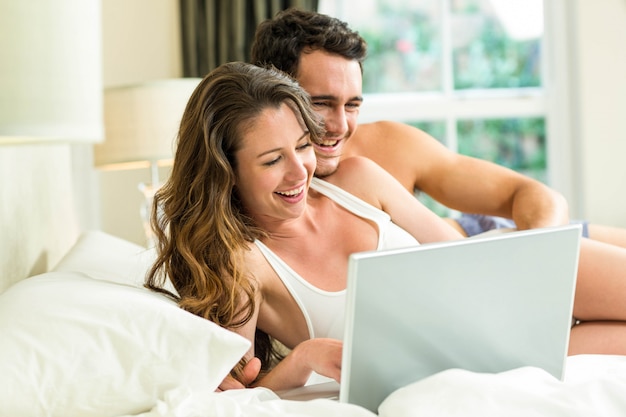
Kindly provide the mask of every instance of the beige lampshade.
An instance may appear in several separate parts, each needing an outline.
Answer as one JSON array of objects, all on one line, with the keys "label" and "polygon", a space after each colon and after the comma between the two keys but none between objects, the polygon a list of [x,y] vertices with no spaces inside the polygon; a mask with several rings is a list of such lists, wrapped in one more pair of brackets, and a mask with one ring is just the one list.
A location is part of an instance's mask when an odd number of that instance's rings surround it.
[{"label": "beige lampshade", "polygon": [[103,139],[102,101],[102,53],[101,0],[0,0],[0,118],[0,144],[16,144],[47,141],[70,141],[97,142]]},{"label": "beige lampshade", "polygon": [[104,91],[105,142],[94,145],[94,157],[96,166],[144,161],[154,162],[173,158],[174,143],[184,109],[193,91],[200,82],[200,78],[181,78],[155,81],[128,86],[109,88]]}]

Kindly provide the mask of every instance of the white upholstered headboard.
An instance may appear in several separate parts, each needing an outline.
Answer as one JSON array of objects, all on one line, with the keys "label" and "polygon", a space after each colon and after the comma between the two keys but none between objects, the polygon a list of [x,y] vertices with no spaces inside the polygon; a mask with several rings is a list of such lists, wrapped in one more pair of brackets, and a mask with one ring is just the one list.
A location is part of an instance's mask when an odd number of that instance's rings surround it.
[{"label": "white upholstered headboard", "polygon": [[76,241],[80,232],[79,222],[76,207],[74,174],[72,166],[72,145],[65,144],[0,145],[0,293],[14,283],[29,276],[45,272],[53,267]]}]

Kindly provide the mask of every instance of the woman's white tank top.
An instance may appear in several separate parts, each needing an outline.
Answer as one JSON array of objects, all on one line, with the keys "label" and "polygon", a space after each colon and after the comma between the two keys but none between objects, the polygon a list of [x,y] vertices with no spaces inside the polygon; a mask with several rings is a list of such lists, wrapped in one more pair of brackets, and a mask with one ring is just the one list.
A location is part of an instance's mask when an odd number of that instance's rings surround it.
[{"label": "woman's white tank top", "polygon": [[[280,258],[261,242],[257,239],[256,244],[284,284],[301,309],[306,321],[310,338],[326,338],[343,339],[343,334],[345,300],[346,290],[333,292],[322,290],[312,285],[298,274]],[[419,245],[415,238],[403,229],[393,223],[388,214],[334,185],[314,177],[310,188],[319,192],[351,212],[360,217],[368,219],[376,223],[379,231],[377,250]]]}]

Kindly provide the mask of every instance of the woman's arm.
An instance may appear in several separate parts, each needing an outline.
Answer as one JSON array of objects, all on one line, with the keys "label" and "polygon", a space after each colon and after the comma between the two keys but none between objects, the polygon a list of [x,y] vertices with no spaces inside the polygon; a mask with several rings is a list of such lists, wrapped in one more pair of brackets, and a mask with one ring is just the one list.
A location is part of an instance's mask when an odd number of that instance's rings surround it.
[{"label": "woman's arm", "polygon": [[252,385],[269,388],[275,391],[294,388],[302,386],[307,382],[312,372],[331,378],[339,382],[341,373],[342,342],[334,339],[318,338],[306,340],[298,345],[280,362],[267,374]]},{"label": "woman's arm", "polygon": [[280,362],[269,372],[256,382],[262,365],[258,358],[252,357],[244,367],[242,380],[239,381],[228,375],[219,386],[218,391],[233,389],[240,389],[248,387],[265,387],[276,391],[300,387],[304,385],[313,371],[321,375],[340,381],[341,369],[342,342],[334,339],[326,339],[318,338],[304,341],[297,346]]},{"label": "woman's arm", "polygon": [[[259,316],[264,309],[263,305],[267,293],[271,293],[272,283],[276,281],[275,273],[255,245],[251,243],[251,250],[246,253],[245,258],[250,276],[254,276],[256,283],[255,309],[249,321],[242,326],[230,329],[251,341],[251,347],[245,356],[246,363],[239,381],[229,376],[218,386],[221,390],[260,386],[269,388],[275,391],[299,387],[305,384],[313,371],[319,374],[339,381],[341,365],[342,345],[341,341],[321,338],[306,340],[296,345],[283,360],[267,373],[259,377],[261,366],[260,360],[255,357],[254,342],[257,327],[260,323]],[[283,318],[280,314],[273,314],[274,320],[280,320],[280,323],[273,323],[274,327],[284,327]],[[272,323],[263,322],[268,326]]]}]

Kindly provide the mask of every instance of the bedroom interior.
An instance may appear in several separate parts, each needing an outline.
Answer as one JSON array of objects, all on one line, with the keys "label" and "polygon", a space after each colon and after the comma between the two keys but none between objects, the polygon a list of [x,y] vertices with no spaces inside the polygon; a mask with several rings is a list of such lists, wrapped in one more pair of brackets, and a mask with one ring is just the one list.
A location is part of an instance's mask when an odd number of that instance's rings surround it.
[{"label": "bedroom interior", "polygon": [[[15,102],[0,98],[0,227],[0,294],[26,278],[52,271],[61,273],[80,263],[77,253],[88,253],[99,258],[98,266],[88,265],[94,278],[115,263],[120,277],[137,281],[137,268],[144,268],[149,258],[138,259],[147,240],[139,212],[145,197],[138,189],[138,184],[151,182],[153,173],[149,166],[120,170],[104,170],[95,166],[94,145],[107,138],[100,130],[105,119],[93,120],[95,130],[77,137],[69,134],[61,138],[22,138],[10,132],[6,117]],[[567,36],[571,117],[567,122],[572,137],[559,139],[568,147],[577,149],[572,173],[580,180],[570,197],[573,218],[584,218],[597,223],[626,227],[626,194],[618,192],[626,182],[626,139],[626,55],[622,44],[626,34],[626,2],[622,0],[550,0],[566,11],[563,23]],[[97,10],[98,15],[82,22],[86,28],[72,34],[95,34],[90,55],[83,55],[77,66],[96,65],[91,71],[98,77],[90,81],[96,110],[101,114],[105,89],[182,78],[178,0],[65,0],[57,3],[71,16],[70,6]],[[480,379],[492,394],[523,410],[525,404],[540,404],[537,394],[543,388],[552,390],[554,402],[569,401],[571,406],[560,415],[586,415],[585,402],[606,401],[607,415],[623,415],[626,404],[622,398],[626,381],[617,379],[617,371],[626,370],[626,363],[615,364],[604,358],[589,360],[582,358],[571,365],[585,377],[573,378],[570,391],[559,388],[532,370],[522,370],[499,380],[485,376]],[[335,404],[320,403],[310,408],[286,403],[265,408],[254,403],[273,397],[265,392],[251,399],[242,395],[244,402],[237,405],[235,393],[214,409],[234,411],[232,415],[289,415],[292,411],[313,416],[369,416],[373,414]],[[228,364],[236,362],[247,347],[241,340],[216,332],[207,336],[206,344],[228,359],[207,378],[193,374],[201,386],[214,384]],[[448,394],[459,397],[459,409],[442,415],[474,415],[466,411],[481,394],[466,389],[466,385],[452,383]],[[185,405],[187,392],[176,391],[164,401],[165,408],[141,415],[160,416]],[[389,409],[385,415],[395,415],[408,400],[403,395],[436,395],[434,384],[417,391],[400,392],[395,410]],[[85,286],[80,292],[90,302],[99,303],[91,294],[102,290],[102,300],[114,300],[105,288]],[[140,392],[145,396],[128,411],[108,410],[109,415],[139,415],[150,393]],[[9,65],[0,67],[0,84],[4,92],[14,85]],[[161,302],[134,294],[125,301],[151,309]],[[0,22],[4,28],[9,24],[1,16],[9,16],[13,0],[0,0]],[[614,379],[595,381],[584,378],[610,368]],[[40,294],[39,303],[51,296],[63,300],[67,294],[59,287],[48,294]],[[119,316],[120,323],[139,312],[119,303],[125,314]],[[0,50],[10,50],[11,37],[4,36],[0,43]],[[193,322],[188,327],[197,333],[206,330],[205,324]],[[52,69],[45,65],[36,72],[44,80]],[[433,412],[425,402],[412,411]],[[167,177],[168,166],[159,166],[159,178]],[[192,367],[179,358],[176,363],[193,373]],[[88,415],[103,415],[97,403]],[[49,26],[27,26],[34,32]],[[448,373],[439,381],[451,383]],[[0,323],[0,330],[8,323],[6,316]],[[516,395],[504,390],[508,387],[517,389]],[[177,326],[166,318],[168,329]],[[66,284],[73,285],[75,277],[69,277]],[[454,374],[472,382],[471,376]],[[119,271],[125,266],[134,274]],[[47,88],[42,84],[34,84],[41,89]],[[111,393],[103,389],[99,395]],[[127,360],[140,361],[138,356]],[[539,380],[533,389],[528,386]]]},{"label": "bedroom interior", "polygon": [[173,140],[176,136],[178,124],[188,100],[200,80],[199,78],[172,78],[116,87],[106,88],[104,92],[104,123],[107,140],[94,146],[94,165],[102,172],[109,171],[150,170],[150,181],[137,183],[137,190],[142,193],[143,198],[138,215],[142,222],[145,238],[142,244],[149,246],[153,245],[149,217],[154,193],[162,183],[160,171],[171,167],[173,160]]}]

